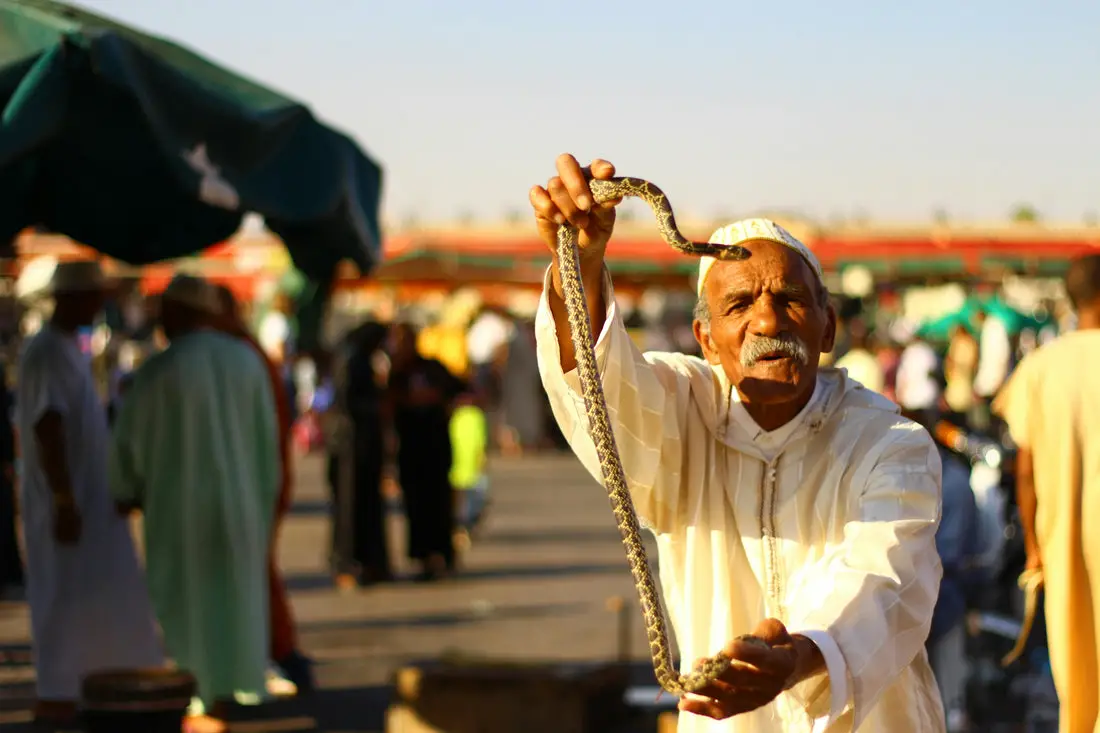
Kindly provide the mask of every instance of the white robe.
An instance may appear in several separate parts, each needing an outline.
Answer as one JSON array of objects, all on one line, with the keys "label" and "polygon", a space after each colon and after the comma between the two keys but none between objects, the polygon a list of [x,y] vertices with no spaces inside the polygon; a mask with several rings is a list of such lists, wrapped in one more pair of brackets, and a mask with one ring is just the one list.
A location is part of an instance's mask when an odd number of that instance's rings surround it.
[{"label": "white robe", "polygon": [[[107,483],[107,449],[108,429],[105,411],[96,392],[87,358],[81,353],[75,338],[47,325],[26,343],[20,360],[16,400],[17,425],[21,452],[21,504],[26,546],[27,580],[39,698],[45,700],[78,700],[82,677],[100,669],[160,666],[164,663],[150,602],[127,519],[117,514]],[[60,413],[64,422],[67,458],[75,499],[83,520],[82,536],[75,546],[58,545],[53,538],[51,489],[41,468],[33,426],[51,409]]]},{"label": "white robe", "polygon": [[[811,731],[878,733],[936,733],[944,730],[943,708],[924,648],[942,572],[934,541],[940,514],[940,460],[928,432],[897,415],[897,406],[832,370],[821,371],[815,398],[793,424],[765,434],[745,414],[721,369],[684,354],[640,353],[628,336],[615,303],[609,277],[605,278],[606,322],[597,344],[597,355],[618,444],[638,515],[657,538],[662,590],[681,653],[681,670],[687,672],[695,658],[710,656],[769,616],[780,619],[792,633],[804,633],[820,648],[829,670],[756,711],[721,722],[682,712],[680,733]],[[555,328],[544,292],[536,322],[541,376],[558,423],[576,454],[594,476],[601,477],[575,372],[562,374]]]}]

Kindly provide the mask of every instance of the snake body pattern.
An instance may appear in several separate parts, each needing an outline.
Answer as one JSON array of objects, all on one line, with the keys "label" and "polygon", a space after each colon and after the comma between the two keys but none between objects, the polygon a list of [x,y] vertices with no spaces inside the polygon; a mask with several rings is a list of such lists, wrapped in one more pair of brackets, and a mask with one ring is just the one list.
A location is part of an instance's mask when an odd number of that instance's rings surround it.
[{"label": "snake body pattern", "polygon": [[[674,665],[664,615],[643,542],[639,521],[630,496],[626,477],[616,443],[595,355],[595,349],[586,297],[581,279],[577,229],[566,223],[557,229],[557,253],[564,302],[568,318],[589,430],[600,464],[604,485],[610,500],[639,597],[656,678],[663,689],[677,696],[698,691],[718,678],[735,662],[724,652],[700,661],[691,673],[681,676]],[[665,194],[652,183],[638,178],[589,179],[590,190],[597,204],[624,197],[639,197],[653,210],[662,239],[674,249],[689,256],[710,256],[725,260],[744,260],[749,254],[743,247],[692,242],[679,232],[672,209]],[[747,642],[765,644],[755,637],[740,637]]]}]

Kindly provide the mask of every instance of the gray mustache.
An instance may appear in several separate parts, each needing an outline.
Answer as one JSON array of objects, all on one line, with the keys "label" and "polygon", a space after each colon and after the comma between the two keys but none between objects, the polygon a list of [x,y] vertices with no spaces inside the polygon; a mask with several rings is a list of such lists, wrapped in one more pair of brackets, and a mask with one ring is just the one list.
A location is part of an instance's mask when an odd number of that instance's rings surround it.
[{"label": "gray mustache", "polygon": [[799,338],[792,336],[779,337],[781,338],[755,337],[744,342],[741,351],[741,363],[744,368],[752,368],[764,356],[770,354],[779,354],[796,360],[803,365],[808,364],[809,358],[805,345]]}]

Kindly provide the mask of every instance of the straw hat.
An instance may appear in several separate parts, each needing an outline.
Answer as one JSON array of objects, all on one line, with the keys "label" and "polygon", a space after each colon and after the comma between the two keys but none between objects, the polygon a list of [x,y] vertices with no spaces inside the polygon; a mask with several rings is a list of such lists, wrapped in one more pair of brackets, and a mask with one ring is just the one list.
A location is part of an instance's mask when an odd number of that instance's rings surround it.
[{"label": "straw hat", "polygon": [[53,258],[42,258],[31,262],[24,270],[16,284],[16,296],[22,298],[29,298],[43,296],[92,292],[102,292],[112,290],[115,283],[107,277],[96,260],[76,260],[58,261]]}]

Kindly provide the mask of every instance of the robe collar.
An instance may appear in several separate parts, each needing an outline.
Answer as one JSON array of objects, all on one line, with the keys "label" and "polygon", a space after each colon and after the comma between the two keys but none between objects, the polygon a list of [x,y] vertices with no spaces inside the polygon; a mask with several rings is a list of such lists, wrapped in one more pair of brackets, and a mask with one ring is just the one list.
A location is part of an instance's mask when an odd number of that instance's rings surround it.
[{"label": "robe collar", "polygon": [[731,448],[757,457],[766,461],[793,443],[821,431],[829,420],[844,407],[863,406],[897,412],[898,407],[884,397],[867,389],[857,382],[848,378],[844,370],[831,367],[820,368],[811,400],[791,422],[773,431],[762,431],[748,415],[720,365],[710,365],[711,387],[710,394],[698,396],[700,414],[717,440]]}]

